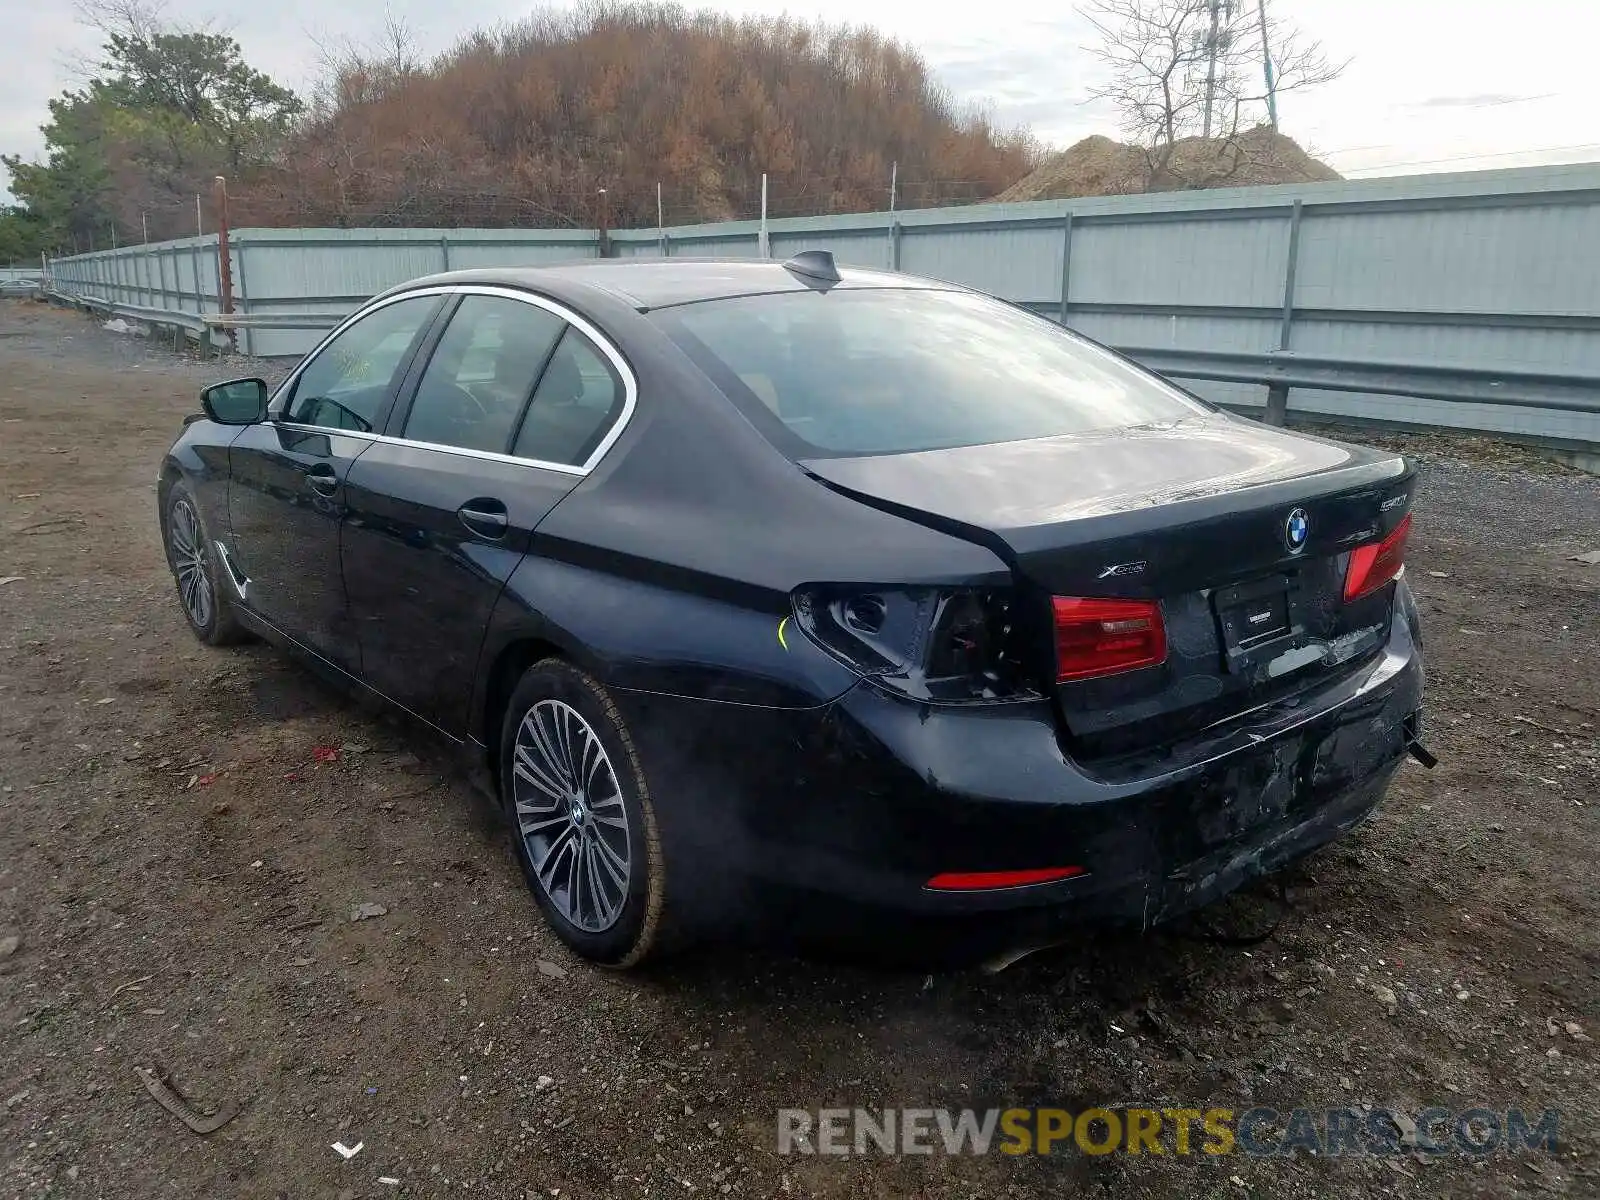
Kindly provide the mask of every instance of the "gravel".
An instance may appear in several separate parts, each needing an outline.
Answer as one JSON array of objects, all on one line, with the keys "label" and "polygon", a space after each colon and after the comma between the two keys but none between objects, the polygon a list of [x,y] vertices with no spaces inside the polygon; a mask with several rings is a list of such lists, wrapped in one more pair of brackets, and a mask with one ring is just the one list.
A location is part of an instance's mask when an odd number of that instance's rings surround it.
[{"label": "gravel", "polygon": [[[1587,1034],[1600,1020],[1600,909],[1593,884],[1600,775],[1600,571],[1569,556],[1595,547],[1600,491],[1594,478],[1428,452],[1409,572],[1427,623],[1430,682],[1425,740],[1442,760],[1434,772],[1406,765],[1376,819],[1288,875],[1290,906],[1268,941],[1246,950],[1212,943],[1192,926],[1141,936],[1093,930],[996,975],[902,971],[724,947],[623,977],[579,964],[542,928],[499,825],[424,739],[328,689],[265,645],[218,652],[197,645],[183,626],[154,525],[154,467],[202,383],[266,367],[186,361],[62,311],[0,303],[0,499],[0,608],[0,931],[20,944],[0,961],[0,1097],[0,1196],[310,1197],[338,1195],[944,1197],[1064,1195],[1363,1198],[1377,1194],[1503,1197],[1592,1194],[1600,1168],[1600,1061]],[[775,1116],[781,1107],[1141,1104],[1207,1108],[1560,1108],[1560,1154],[1376,1158],[1125,1155],[779,1157]],[[237,1119],[200,1141],[149,1100],[132,1069],[160,1061],[200,1112],[242,1101]],[[1206,912],[1207,925],[1226,932],[1270,926],[1276,904],[1244,895]],[[381,895],[383,919],[345,919]],[[330,1146],[365,1146],[347,1162]]]}]

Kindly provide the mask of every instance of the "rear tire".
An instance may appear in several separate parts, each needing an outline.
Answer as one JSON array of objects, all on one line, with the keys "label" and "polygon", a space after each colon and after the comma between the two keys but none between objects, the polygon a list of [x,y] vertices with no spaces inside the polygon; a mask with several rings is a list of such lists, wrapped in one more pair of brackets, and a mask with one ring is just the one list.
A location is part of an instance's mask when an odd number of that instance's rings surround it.
[{"label": "rear tire", "polygon": [[576,954],[610,968],[629,969],[662,952],[667,942],[666,898],[668,874],[655,813],[641,763],[621,716],[601,683],[562,659],[544,659],[523,674],[507,705],[500,740],[500,789],[517,856],[531,891],[552,931]]},{"label": "rear tire", "polygon": [[181,608],[192,631],[201,642],[214,646],[234,644],[248,639],[248,633],[238,622],[231,601],[221,585],[224,575],[215,546],[189,485],[181,479],[172,484],[167,497],[163,523],[163,533],[168,562],[174,576]]}]

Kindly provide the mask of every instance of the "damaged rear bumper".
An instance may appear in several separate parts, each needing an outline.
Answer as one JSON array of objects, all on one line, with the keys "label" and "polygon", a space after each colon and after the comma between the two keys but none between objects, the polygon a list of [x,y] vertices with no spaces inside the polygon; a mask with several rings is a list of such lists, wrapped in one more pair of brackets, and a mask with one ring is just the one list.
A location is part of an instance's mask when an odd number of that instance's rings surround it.
[{"label": "damaged rear bumper", "polygon": [[[770,710],[636,697],[640,749],[673,857],[712,870],[690,870],[682,885],[720,913],[774,908],[784,914],[860,925],[866,913],[962,926],[995,945],[1089,919],[1149,926],[1191,910],[1276,870],[1346,832],[1372,812],[1418,731],[1423,678],[1413,610],[1403,597],[1386,646],[1355,672],[1174,745],[1113,761],[1080,763],[1064,751],[1048,701],[946,708],[910,703],[864,685],[815,710]],[[934,875],[1072,866],[1083,873],[1060,882],[981,891],[938,891],[925,886]]]}]

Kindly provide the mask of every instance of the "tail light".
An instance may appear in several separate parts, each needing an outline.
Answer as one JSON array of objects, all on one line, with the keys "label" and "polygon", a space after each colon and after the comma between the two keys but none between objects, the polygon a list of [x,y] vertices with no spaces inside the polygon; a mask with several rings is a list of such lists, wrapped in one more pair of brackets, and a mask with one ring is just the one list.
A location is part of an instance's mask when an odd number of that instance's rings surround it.
[{"label": "tail light", "polygon": [[861,588],[844,585],[815,585],[798,590],[793,597],[795,619],[800,628],[838,658],[886,688],[921,699],[956,702],[1009,699],[1038,694],[1027,686],[1015,652],[1011,591],[1003,588]]},{"label": "tail light", "polygon": [[1094,598],[1053,597],[1058,683],[1089,679],[1160,664],[1165,660],[1167,649],[1164,623],[1159,601]]},{"label": "tail light", "polygon": [[1379,542],[1356,548],[1350,555],[1344,589],[1344,600],[1348,603],[1369,595],[1397,577],[1403,568],[1404,551],[1413,520],[1408,513],[1388,535]]}]

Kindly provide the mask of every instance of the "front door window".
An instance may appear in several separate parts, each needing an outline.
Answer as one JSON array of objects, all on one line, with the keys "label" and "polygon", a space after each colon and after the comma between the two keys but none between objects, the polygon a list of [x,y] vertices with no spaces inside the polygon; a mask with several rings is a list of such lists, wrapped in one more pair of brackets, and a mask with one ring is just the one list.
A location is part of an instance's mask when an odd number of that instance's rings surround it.
[{"label": "front door window", "polygon": [[437,308],[440,298],[431,295],[412,297],[383,306],[346,328],[318,351],[299,376],[284,417],[288,421],[333,429],[372,432],[381,406],[408,363],[418,341]]}]

